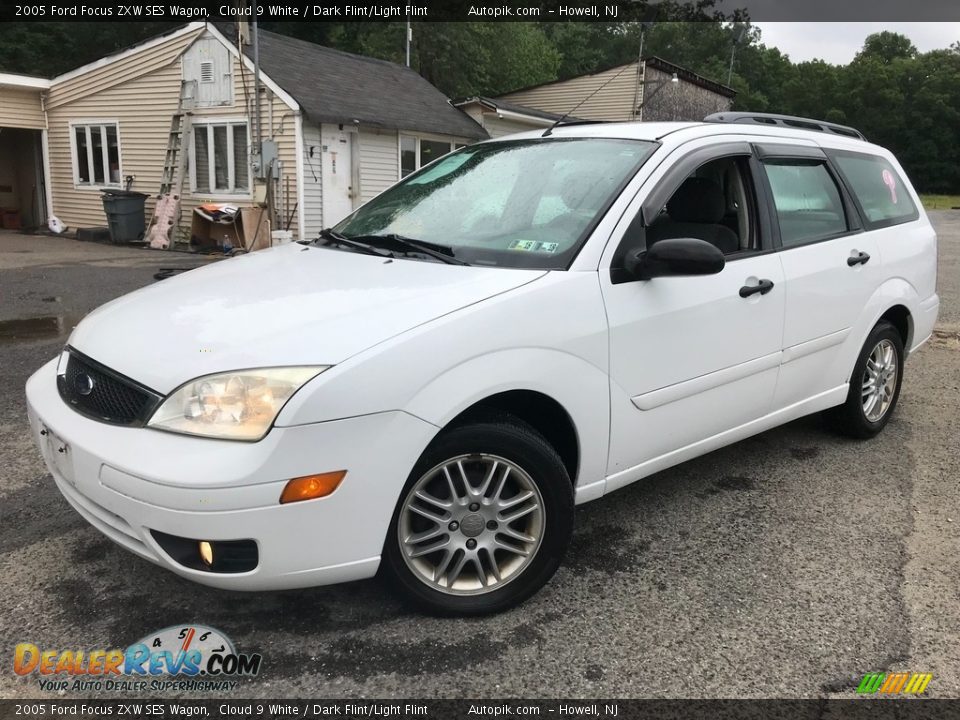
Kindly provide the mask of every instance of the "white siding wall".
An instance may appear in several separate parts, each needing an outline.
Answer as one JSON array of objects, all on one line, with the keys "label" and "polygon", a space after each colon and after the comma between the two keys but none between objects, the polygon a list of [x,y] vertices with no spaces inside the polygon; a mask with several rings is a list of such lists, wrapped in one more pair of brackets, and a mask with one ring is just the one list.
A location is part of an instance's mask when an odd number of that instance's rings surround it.
[{"label": "white siding wall", "polygon": [[[195,101],[196,107],[203,108],[233,105],[233,96],[232,75],[233,65],[229,51],[219,40],[213,37],[200,37],[184,54],[182,60],[184,80],[196,82],[196,92]],[[204,68],[210,71],[209,78],[204,76]]]},{"label": "white siding wall", "polygon": [[513,118],[505,118],[500,116],[499,112],[474,101],[459,108],[487,131],[491,138],[496,138],[516,133],[529,131],[549,127],[541,123],[529,123]]},{"label": "white siding wall", "polygon": [[359,133],[360,151],[360,169],[361,201],[366,202],[399,180],[399,152],[397,131],[361,128]]},{"label": "white siding wall", "polygon": [[525,123],[517,120],[502,118],[493,113],[484,113],[482,124],[492,139],[517,133],[540,129],[546,129],[547,125]]},{"label": "white siding wall", "polygon": [[41,102],[41,90],[0,87],[0,126],[7,127],[37,129],[45,129],[45,122]]},{"label": "white siding wall", "polygon": [[[149,194],[146,210],[149,219],[160,183],[171,118],[177,107],[183,75],[181,57],[191,44],[203,35],[203,28],[194,32],[173,37],[116,61],[54,84],[49,92],[48,107],[51,179],[54,213],[66,224],[74,228],[106,225],[99,190],[74,185],[69,122],[81,119],[118,120],[122,175],[136,175],[132,189]],[[268,89],[263,89],[260,102],[264,137],[269,136],[272,128],[282,169],[277,196],[280,215],[293,208],[296,198],[295,113]],[[202,123],[205,117],[236,118],[248,116],[252,105],[252,74],[231,54],[229,77],[232,83],[232,105],[195,108],[193,112],[194,123]],[[184,183],[180,240],[188,240],[191,215],[195,206],[218,197],[190,191],[189,172]],[[231,200],[237,204],[252,205],[252,194]],[[291,228],[297,234],[297,216],[294,212]],[[282,193],[289,187],[289,197],[281,204]]]},{"label": "white siding wall", "polygon": [[[89,118],[119,121],[121,175],[135,175],[133,189],[150,194],[147,204],[147,217],[152,211],[154,195],[158,192],[171,117],[177,106],[181,82],[179,56],[203,31],[198,31],[166,39],[160,43],[122,59],[53,84],[47,104],[49,121],[50,181],[54,214],[72,228],[106,225],[99,190],[74,185],[70,122]],[[190,210],[184,210],[188,226]]]},{"label": "white siding wall", "polygon": [[304,119],[303,128],[303,173],[304,191],[303,195],[304,205],[304,219],[305,227],[300,238],[307,239],[313,238],[324,227],[322,215],[322,145],[320,131],[320,126]]},{"label": "white siding wall", "polygon": [[628,121],[633,119],[633,107],[638,85],[638,62],[624,66],[619,66],[599,73],[581,76],[503,95],[503,100],[548,112],[563,114],[569,112],[582,101],[587,100],[572,113],[582,119],[612,121]]}]

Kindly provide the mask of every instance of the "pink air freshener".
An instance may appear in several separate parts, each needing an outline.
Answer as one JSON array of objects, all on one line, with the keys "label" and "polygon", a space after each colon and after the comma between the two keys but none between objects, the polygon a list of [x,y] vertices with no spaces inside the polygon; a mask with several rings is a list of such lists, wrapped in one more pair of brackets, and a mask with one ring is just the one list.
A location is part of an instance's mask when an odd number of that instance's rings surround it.
[{"label": "pink air freshener", "polygon": [[887,168],[882,171],[882,181],[889,188],[892,203],[896,205],[898,201],[896,191],[896,184],[894,176]]}]

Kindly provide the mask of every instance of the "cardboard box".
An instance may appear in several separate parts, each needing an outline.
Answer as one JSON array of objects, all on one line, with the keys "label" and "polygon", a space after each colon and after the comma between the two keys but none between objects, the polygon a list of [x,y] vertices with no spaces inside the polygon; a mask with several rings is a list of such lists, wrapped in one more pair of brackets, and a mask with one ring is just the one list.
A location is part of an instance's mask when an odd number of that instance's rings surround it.
[{"label": "cardboard box", "polygon": [[258,207],[242,207],[234,217],[234,222],[228,224],[211,220],[199,207],[193,211],[191,225],[191,244],[194,249],[205,251],[217,249],[223,250],[227,247],[244,249],[251,251],[269,247],[271,235],[269,218],[265,209]]}]

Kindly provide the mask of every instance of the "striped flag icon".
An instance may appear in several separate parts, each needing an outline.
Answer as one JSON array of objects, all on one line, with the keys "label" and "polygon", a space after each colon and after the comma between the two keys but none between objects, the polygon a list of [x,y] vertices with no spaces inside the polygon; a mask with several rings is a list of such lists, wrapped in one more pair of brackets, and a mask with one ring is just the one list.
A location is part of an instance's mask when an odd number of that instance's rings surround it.
[{"label": "striped flag icon", "polygon": [[932,679],[932,674],[926,673],[869,673],[864,676],[857,689],[858,694],[911,694],[918,695],[923,693]]}]

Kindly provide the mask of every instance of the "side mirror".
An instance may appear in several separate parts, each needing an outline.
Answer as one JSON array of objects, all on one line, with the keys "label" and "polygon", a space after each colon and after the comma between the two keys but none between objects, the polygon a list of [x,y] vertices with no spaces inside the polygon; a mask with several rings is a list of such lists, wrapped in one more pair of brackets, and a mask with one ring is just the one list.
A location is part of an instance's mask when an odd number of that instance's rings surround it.
[{"label": "side mirror", "polygon": [[629,255],[625,260],[626,269],[637,279],[646,280],[663,276],[688,276],[717,274],[722,271],[725,265],[724,255],[716,246],[703,240],[692,238],[670,238],[654,243],[647,251],[639,250]]}]

